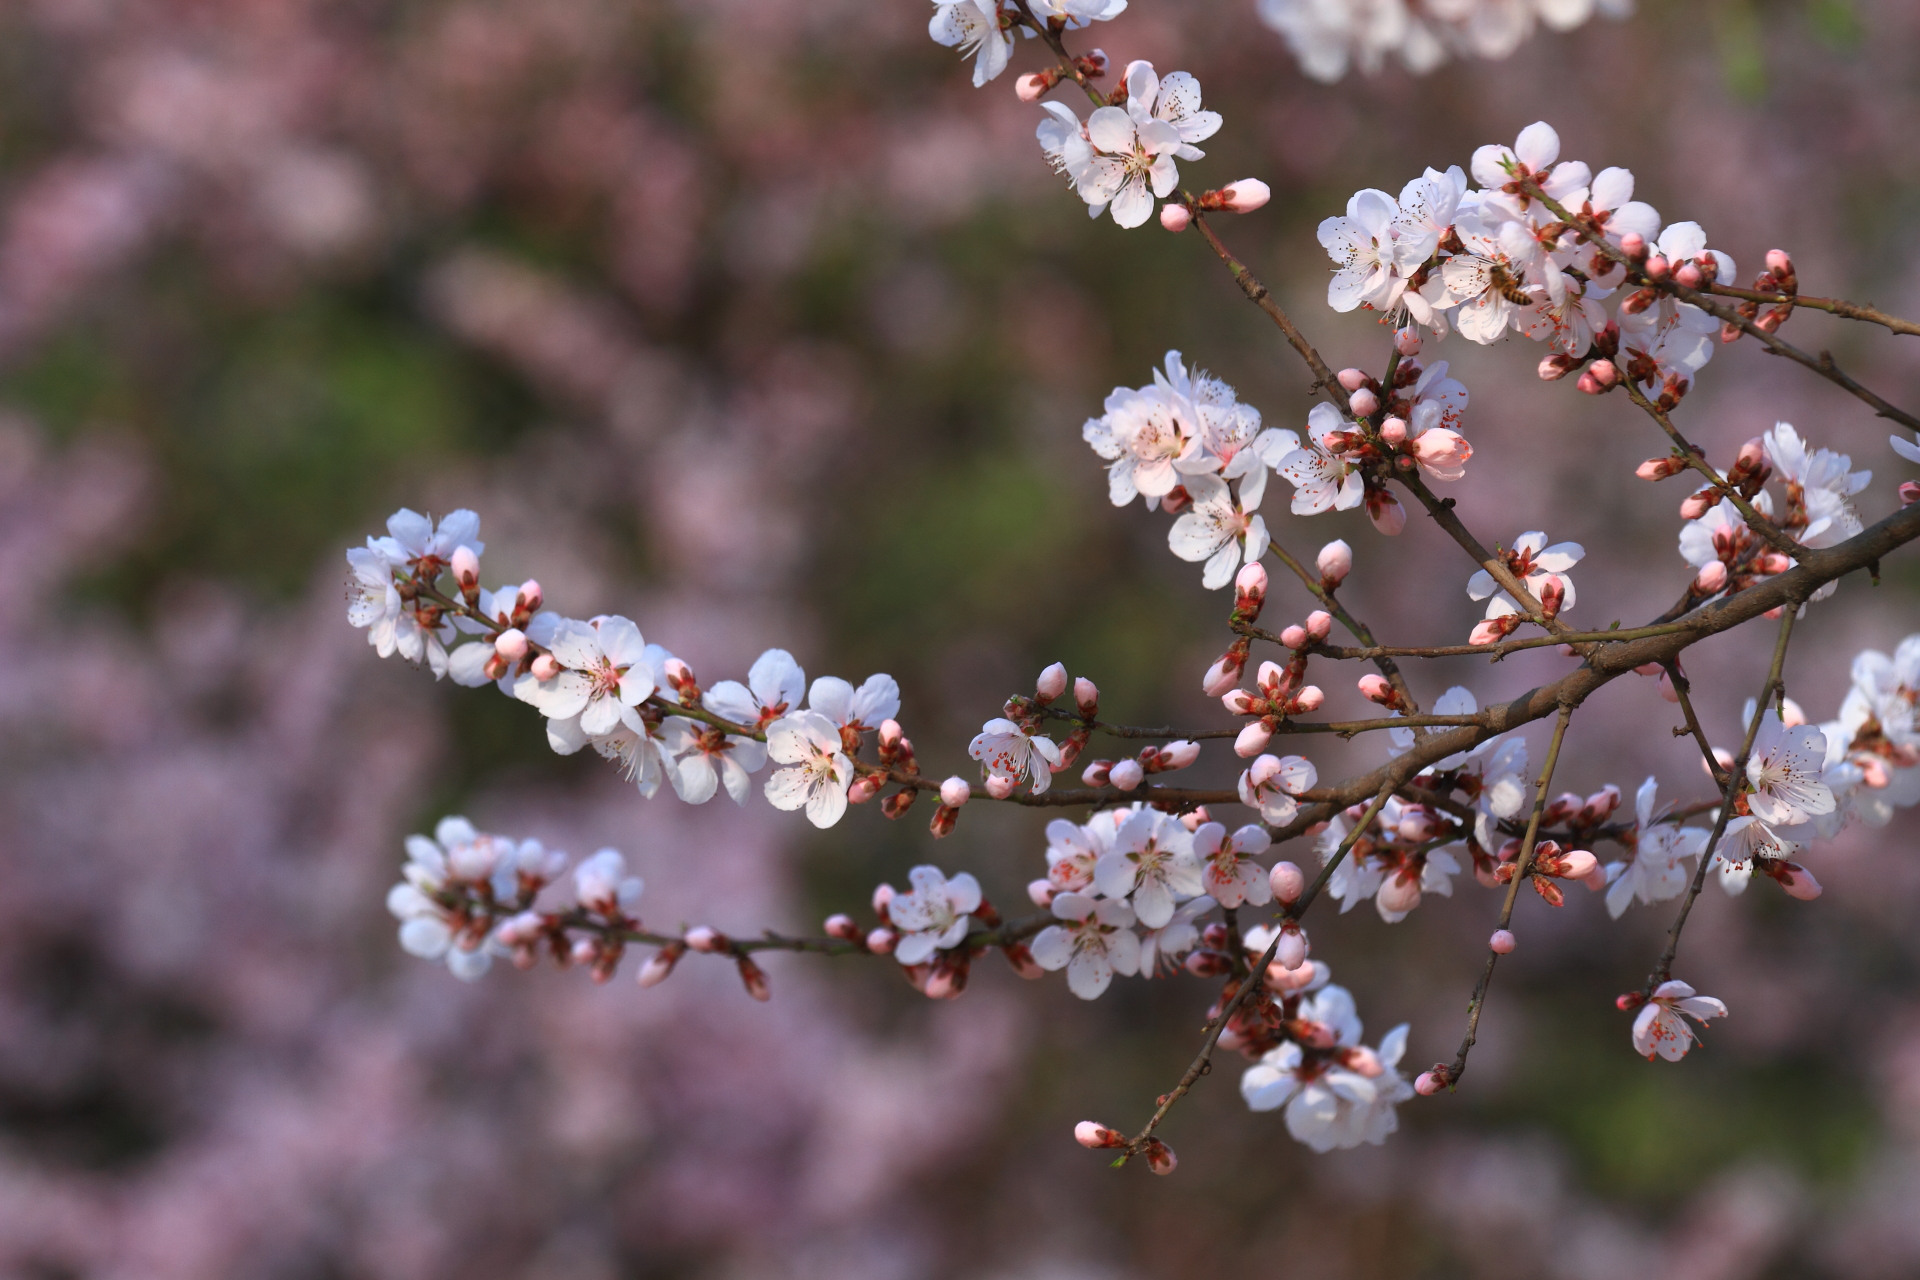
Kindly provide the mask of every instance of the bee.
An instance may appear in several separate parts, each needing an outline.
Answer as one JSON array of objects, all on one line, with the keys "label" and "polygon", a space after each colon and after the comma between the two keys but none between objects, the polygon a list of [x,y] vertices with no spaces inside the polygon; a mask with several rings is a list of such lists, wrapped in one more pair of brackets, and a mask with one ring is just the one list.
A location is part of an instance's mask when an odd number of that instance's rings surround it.
[{"label": "bee", "polygon": [[1524,306],[1531,305],[1534,300],[1506,270],[1503,266],[1496,264],[1491,268],[1489,276],[1490,285],[1509,301],[1517,305]]}]

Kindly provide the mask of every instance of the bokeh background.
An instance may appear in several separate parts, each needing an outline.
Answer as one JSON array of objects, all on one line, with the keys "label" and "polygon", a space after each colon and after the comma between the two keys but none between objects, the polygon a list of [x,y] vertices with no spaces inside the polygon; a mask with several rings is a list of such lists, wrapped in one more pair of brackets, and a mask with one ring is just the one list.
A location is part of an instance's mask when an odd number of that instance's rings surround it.
[{"label": "bokeh background", "polygon": [[[1112,1170],[1067,1139],[1083,1117],[1132,1128],[1188,1061],[1210,986],[1127,980],[1093,1006],[986,962],[962,1000],[930,1007],[881,964],[774,956],[772,1005],[751,1003],[724,966],[687,963],[659,989],[502,969],[472,987],[399,953],[382,902],[407,834],[450,812],[582,853],[613,843],[645,874],[649,923],[805,928],[923,860],[974,871],[1005,906],[1042,867],[1041,815],[970,810],[947,842],[864,809],[823,835],[764,806],[641,801],[597,760],[551,756],[529,709],[377,659],[343,619],[342,554],[399,505],[482,512],[490,582],[537,574],[565,612],[624,611],[713,681],[780,643],[816,675],[894,672],[926,768],[956,770],[972,730],[1054,658],[1099,682],[1115,718],[1216,725],[1197,687],[1229,605],[1164,549],[1165,516],[1111,509],[1078,427],[1114,383],[1139,384],[1169,346],[1226,377],[1276,425],[1300,425],[1305,375],[1193,238],[1093,223],[1041,161],[1009,78],[978,91],[905,0],[446,0],[17,0],[0,11],[0,1125],[0,1274],[41,1278],[624,1277],[1113,1280],[1226,1273],[1328,1277],[1911,1276],[1920,1266],[1920,863],[1906,822],[1821,848],[1819,904],[1708,890],[1679,970],[1734,1011],[1681,1066],[1641,1062],[1610,999],[1644,975],[1667,910],[1608,921],[1597,897],[1524,905],[1463,1093],[1410,1106],[1389,1146],[1316,1158],[1238,1102],[1230,1061],[1169,1122],[1178,1175]],[[1792,250],[1805,288],[1920,311],[1920,10],[1906,0],[1685,0],[1528,42],[1510,60],[1312,84],[1243,0],[1138,0],[1099,42],[1198,75],[1227,122],[1189,182],[1263,176],[1274,204],[1222,227],[1339,365],[1380,362],[1385,331],[1326,311],[1314,225],[1364,184],[1390,188],[1545,116],[1593,166],[1627,164],[1668,219],[1697,218],[1749,277],[1775,244]],[[1536,382],[1533,345],[1453,342],[1436,350],[1471,387],[1475,465],[1454,495],[1489,541],[1537,527],[1587,545],[1576,620],[1633,623],[1670,603],[1690,573],[1673,550],[1678,493],[1630,478],[1660,442],[1626,404]],[[1371,1039],[1409,1019],[1416,1066],[1455,1045],[1495,900],[1472,885],[1391,928],[1364,910],[1314,926],[1315,950],[1358,995]],[[1681,415],[1718,456],[1783,417],[1877,472],[1864,513],[1883,516],[1905,471],[1862,406],[1741,344],[1720,353]],[[1395,640],[1453,642],[1473,619],[1458,553],[1416,519],[1390,544],[1354,516],[1286,517],[1279,487],[1267,517],[1297,554],[1344,535],[1357,547],[1354,608]],[[1788,668],[1789,690],[1818,719],[1835,712],[1852,652],[1920,630],[1920,576],[1907,556],[1812,611]],[[1659,772],[1676,800],[1706,784],[1649,680],[1625,680],[1581,716],[1561,778],[1582,792]],[[1790,328],[1904,404],[1920,400],[1912,342],[1802,313]],[[1689,662],[1718,740],[1764,673],[1767,636],[1723,636]],[[1457,679],[1496,697],[1562,669],[1543,653],[1416,674],[1428,700]],[[1378,743],[1315,753],[1324,774],[1374,762]],[[1268,615],[1283,622],[1307,606],[1281,587]],[[1362,705],[1330,674],[1334,710]],[[1232,776],[1217,749],[1194,776]]]}]

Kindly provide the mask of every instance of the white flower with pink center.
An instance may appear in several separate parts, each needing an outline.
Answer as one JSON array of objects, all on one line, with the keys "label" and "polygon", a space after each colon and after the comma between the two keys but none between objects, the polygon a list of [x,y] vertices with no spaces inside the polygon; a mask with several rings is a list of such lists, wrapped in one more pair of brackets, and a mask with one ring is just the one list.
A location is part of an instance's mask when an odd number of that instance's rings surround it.
[{"label": "white flower with pink center", "polygon": [[1317,769],[1307,758],[1294,755],[1280,757],[1264,754],[1255,758],[1239,779],[1238,790],[1242,803],[1259,810],[1263,820],[1277,826],[1289,824],[1298,813],[1298,797],[1317,784]]},{"label": "white flower with pink center", "polygon": [[661,748],[677,795],[688,804],[703,804],[714,796],[721,785],[737,804],[744,804],[749,790],[750,775],[766,765],[767,749],[760,741],[740,735],[728,734],[718,728],[680,716],[667,717],[661,725]]},{"label": "white flower with pink center", "polygon": [[997,718],[987,722],[969,745],[969,755],[983,765],[991,775],[1006,778],[1016,784],[1028,780],[1033,794],[1044,793],[1050,785],[1053,768],[1060,766],[1061,750],[1050,738],[1033,733],[1010,719]]},{"label": "white flower with pink center", "polygon": [[[1548,545],[1545,532],[1529,531],[1516,538],[1512,548],[1500,554],[1508,570],[1522,582],[1537,601],[1548,582],[1556,582],[1564,595],[1559,607],[1562,612],[1575,604],[1575,587],[1567,572],[1584,557],[1584,549],[1580,543],[1566,542]],[[1489,599],[1486,615],[1489,619],[1519,612],[1517,602],[1497,584],[1491,573],[1483,569],[1475,572],[1468,582],[1468,595],[1475,600]]]},{"label": "white flower with pink center", "polygon": [[973,913],[979,909],[983,899],[980,885],[971,874],[963,873],[948,880],[938,868],[923,864],[910,870],[911,893],[895,893],[887,903],[888,919],[901,934],[892,953],[903,966],[927,962],[935,952],[960,946],[964,941]]},{"label": "white flower with pink center", "polygon": [[1198,447],[1197,426],[1181,409],[1186,408],[1170,388],[1156,386],[1137,389],[1115,388],[1105,401],[1103,417],[1086,421],[1082,437],[1109,465],[1109,498],[1114,506],[1126,506],[1137,495],[1146,495],[1150,510],[1182,480],[1175,463],[1191,456]]},{"label": "white flower with pink center", "polygon": [[1193,505],[1175,521],[1168,534],[1169,547],[1177,557],[1189,562],[1205,562],[1202,583],[1207,589],[1218,589],[1231,582],[1243,559],[1249,564],[1257,563],[1267,550],[1270,537],[1263,518],[1257,512],[1266,484],[1266,470],[1254,469],[1238,482],[1238,495],[1232,492],[1228,483],[1216,476],[1202,474],[1188,477],[1185,484]]},{"label": "white flower with pink center", "polygon": [[768,649],[750,667],[746,685],[728,679],[718,682],[705,692],[701,701],[708,711],[741,725],[761,729],[798,707],[807,689],[804,670],[785,649]]},{"label": "white flower with pink center", "polygon": [[783,767],[776,770],[764,784],[764,794],[776,808],[787,811],[804,809],[810,822],[822,829],[836,825],[848,807],[847,792],[856,771],[844,751],[839,726],[816,711],[798,711],[774,722],[767,729],[767,753],[770,759]]},{"label": "white flower with pink center", "polygon": [[1807,724],[1786,727],[1771,707],[1764,714],[1747,766],[1747,780],[1753,789],[1746,799],[1754,816],[1772,826],[1792,826],[1835,811],[1835,801],[1831,790],[1821,781],[1826,755],[1826,741],[1819,728]]},{"label": "white flower with pink center", "polygon": [[1688,1018],[1703,1024],[1711,1019],[1726,1016],[1728,1008],[1720,999],[1695,995],[1694,989],[1685,982],[1670,980],[1659,985],[1635,1018],[1632,1039],[1635,1050],[1650,1060],[1656,1056],[1676,1062],[1686,1055],[1697,1035]]},{"label": "white flower with pink center", "polygon": [[574,723],[581,734],[592,737],[610,733],[622,725],[638,732],[639,718],[633,709],[650,697],[656,688],[654,671],[646,659],[648,649],[635,623],[620,616],[597,617],[591,624],[568,619],[557,624],[547,647],[560,670],[544,681],[531,671],[517,679],[514,692],[523,701],[529,702],[556,724]]},{"label": "white flower with pink center", "polygon": [[1143,807],[1134,810],[1117,830],[1112,847],[1095,865],[1095,887],[1105,896],[1116,899],[1131,898],[1132,908],[1144,926],[1157,929],[1173,917],[1176,900],[1202,893],[1202,867],[1194,852],[1194,836],[1176,819],[1157,810]]},{"label": "white flower with pink center", "polygon": [[1137,972],[1140,953],[1139,937],[1131,930],[1136,916],[1126,902],[1069,892],[1055,895],[1050,907],[1058,922],[1039,931],[1029,947],[1035,962],[1048,971],[1067,970],[1069,989],[1081,999],[1094,1000],[1108,988],[1115,973],[1129,976]]},{"label": "white flower with pink center", "polygon": [[1200,824],[1193,834],[1193,854],[1203,863],[1202,883],[1204,890],[1223,907],[1260,906],[1272,901],[1272,893],[1266,869],[1253,858],[1271,848],[1271,839],[1262,827],[1250,824],[1240,827],[1229,836],[1224,825],[1215,821]]},{"label": "white flower with pink center", "polygon": [[1649,904],[1678,897],[1687,887],[1690,877],[1681,860],[1700,855],[1704,849],[1708,832],[1660,820],[1656,806],[1658,780],[1649,776],[1636,795],[1636,829],[1624,839],[1630,841],[1631,858],[1609,864],[1606,869],[1609,881],[1606,903],[1610,916],[1618,919],[1633,900]]}]

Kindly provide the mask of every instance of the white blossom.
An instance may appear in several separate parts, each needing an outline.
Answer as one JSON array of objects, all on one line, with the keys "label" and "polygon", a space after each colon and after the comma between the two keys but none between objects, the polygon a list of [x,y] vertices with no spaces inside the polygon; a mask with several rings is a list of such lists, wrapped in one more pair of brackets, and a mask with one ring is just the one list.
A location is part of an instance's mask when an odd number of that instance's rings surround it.
[{"label": "white blossom", "polygon": [[1609,884],[1605,902],[1610,916],[1618,919],[1634,899],[1647,905],[1679,896],[1687,887],[1690,878],[1681,860],[1701,855],[1706,845],[1707,831],[1658,820],[1657,799],[1657,779],[1649,776],[1636,794],[1636,826],[1631,836],[1632,858],[1610,863],[1606,868]]},{"label": "white blossom", "polygon": [[1109,849],[1095,864],[1094,883],[1100,893],[1111,899],[1128,899],[1141,924],[1156,929],[1173,917],[1176,899],[1202,893],[1202,867],[1194,852],[1194,836],[1176,819],[1151,807],[1136,807],[1122,822]]},{"label": "white blossom", "polygon": [[1011,21],[1018,11],[1007,5],[1007,16],[1003,16],[1001,0],[951,0],[945,3],[936,3],[929,25],[929,34],[934,41],[946,47],[961,49],[963,56],[975,57],[973,84],[979,87],[998,77],[1007,66],[1013,46]]},{"label": "white blossom", "polygon": [[887,905],[889,919],[902,935],[895,945],[894,956],[902,965],[916,965],[929,960],[936,951],[956,948],[964,941],[972,915],[982,904],[981,888],[972,874],[962,873],[949,880],[936,866],[915,866],[909,873],[912,892],[894,894]]},{"label": "white blossom", "polygon": [[[1580,543],[1564,542],[1548,545],[1546,533],[1530,530],[1520,535],[1503,558],[1507,567],[1537,600],[1548,581],[1557,582],[1565,594],[1560,608],[1563,612],[1574,605],[1576,597],[1573,581],[1567,574],[1585,555]],[[1492,618],[1519,611],[1517,601],[1499,586],[1491,573],[1483,569],[1475,572],[1469,580],[1467,591],[1473,600],[1489,599],[1486,617]]]},{"label": "white blossom", "polygon": [[1203,894],[1181,904],[1167,923],[1155,929],[1144,930],[1140,935],[1138,970],[1141,977],[1150,979],[1160,971],[1172,972],[1177,969],[1182,958],[1198,944],[1199,930],[1195,922],[1202,915],[1220,905],[1211,897]]},{"label": "white blossom", "polygon": [[1081,172],[1072,175],[1077,190],[1095,217],[1110,208],[1114,222],[1125,229],[1140,226],[1152,216],[1156,199],[1172,194],[1179,181],[1175,159],[1182,149],[1189,149],[1176,125],[1157,117],[1138,122],[1126,107],[1105,106],[1095,109],[1086,122],[1086,137],[1092,153]]},{"label": "white blossom", "polygon": [[1050,787],[1052,772],[1062,759],[1059,747],[1048,737],[1033,733],[1010,719],[996,718],[987,722],[969,745],[969,755],[984,765],[990,774],[1007,778],[1016,783],[1029,780],[1033,795],[1043,793]]},{"label": "white blossom", "polygon": [[1237,495],[1220,477],[1204,474],[1189,476],[1184,485],[1192,499],[1191,507],[1179,516],[1169,530],[1168,545],[1175,555],[1188,562],[1205,562],[1202,583],[1207,589],[1219,589],[1231,582],[1243,559],[1250,564],[1261,560],[1269,544],[1269,533],[1258,509],[1267,480],[1264,468],[1253,469],[1239,481]]},{"label": "white blossom", "polygon": [[729,797],[739,804],[745,804],[750,777],[767,763],[767,751],[764,743],[748,737],[731,734],[681,716],[669,716],[662,722],[660,744],[669,777],[680,800],[699,805],[712,798],[722,783]]},{"label": "white blossom", "polygon": [[1181,413],[1180,399],[1168,385],[1136,389],[1115,388],[1105,401],[1103,417],[1086,421],[1082,436],[1101,458],[1109,461],[1109,497],[1114,506],[1126,506],[1136,495],[1145,494],[1150,510],[1182,480],[1176,464],[1198,449],[1197,424]]},{"label": "white blossom", "polygon": [[1771,826],[1791,826],[1834,811],[1835,803],[1832,793],[1820,780],[1826,757],[1826,741],[1818,728],[1810,725],[1785,726],[1771,707],[1764,714],[1747,766],[1747,779],[1753,789],[1747,798],[1754,816]]},{"label": "white blossom", "polygon": [[863,732],[876,730],[884,721],[898,717],[901,703],[898,684],[892,676],[881,673],[870,676],[857,690],[847,681],[836,677],[822,677],[815,680],[809,689],[807,709],[826,718],[838,727]]},{"label": "white blossom", "polygon": [[582,734],[589,738],[610,733],[622,725],[637,731],[640,721],[634,710],[655,692],[656,674],[647,660],[647,647],[636,625],[624,617],[611,616],[584,623],[568,619],[557,624],[547,647],[562,669],[550,680],[539,680],[530,672],[515,682],[516,695],[548,716],[554,732]]},{"label": "white blossom", "polygon": [[1224,824],[1208,822],[1200,825],[1193,833],[1192,852],[1203,864],[1202,884],[1206,892],[1223,907],[1260,906],[1272,901],[1272,893],[1266,869],[1252,858],[1270,849],[1271,839],[1262,827],[1250,824],[1240,827],[1229,836]]},{"label": "white blossom", "polygon": [[1677,1061],[1686,1055],[1697,1034],[1686,1018],[1691,1018],[1701,1023],[1728,1014],[1727,1006],[1717,998],[1697,996],[1691,985],[1674,980],[1661,983],[1636,1017],[1633,1027],[1632,1039],[1635,1050],[1651,1060],[1657,1055],[1669,1061]]},{"label": "white blossom", "polygon": [[1298,813],[1297,797],[1317,784],[1317,770],[1310,760],[1299,756],[1278,757],[1263,755],[1256,758],[1240,776],[1238,790],[1242,804],[1259,810],[1263,820],[1277,826],[1289,824]]},{"label": "white blossom", "polygon": [[729,680],[719,681],[704,693],[702,701],[706,709],[737,724],[760,729],[798,707],[807,688],[804,670],[785,649],[769,649],[762,653],[749,670],[747,684]]},{"label": "white blossom", "polygon": [[628,875],[624,856],[616,849],[602,848],[575,867],[575,897],[581,906],[594,913],[610,918],[630,914],[645,889],[641,878]]},{"label": "white blossom", "polygon": [[808,710],[788,714],[767,727],[767,757],[780,767],[764,783],[764,794],[773,806],[786,812],[804,808],[810,822],[823,830],[836,824],[847,809],[847,792],[855,774],[852,762],[844,752],[839,727],[818,711]]},{"label": "white blossom", "polygon": [[1130,976],[1138,970],[1141,943],[1131,927],[1135,921],[1134,911],[1124,902],[1113,899],[1098,900],[1085,894],[1069,892],[1054,896],[1050,909],[1058,922],[1039,931],[1029,947],[1035,962],[1048,971],[1067,970],[1069,989],[1082,1000],[1095,999],[1107,989],[1115,972]]}]

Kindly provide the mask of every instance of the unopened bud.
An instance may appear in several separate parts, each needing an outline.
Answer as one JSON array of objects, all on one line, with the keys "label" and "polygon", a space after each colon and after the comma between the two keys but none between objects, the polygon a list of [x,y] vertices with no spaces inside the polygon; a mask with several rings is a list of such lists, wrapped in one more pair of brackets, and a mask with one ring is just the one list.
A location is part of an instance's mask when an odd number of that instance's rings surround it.
[{"label": "unopened bud", "polygon": [[1369,673],[1360,677],[1357,683],[1360,694],[1370,701],[1386,707],[1393,707],[1398,701],[1398,695],[1388,680],[1382,675],[1375,673]]},{"label": "unopened bud", "polygon": [[1267,592],[1269,584],[1268,574],[1263,565],[1257,560],[1248,563],[1241,568],[1234,579],[1237,594],[1250,600],[1263,600]]},{"label": "unopened bud", "polygon": [[1901,482],[1897,492],[1900,502],[1903,508],[1911,505],[1920,500],[1920,482],[1912,481]]},{"label": "unopened bud", "polygon": [[1109,785],[1111,770],[1114,762],[1107,760],[1095,760],[1084,769],[1081,776],[1083,783],[1089,787],[1100,788]]},{"label": "unopened bud", "polygon": [[1368,419],[1380,408],[1380,402],[1378,396],[1370,387],[1363,386],[1351,393],[1348,403],[1349,410],[1356,419]]},{"label": "unopened bud", "polygon": [[1077,709],[1083,717],[1092,718],[1097,714],[1099,703],[1099,692],[1097,686],[1091,680],[1081,677],[1074,681],[1074,696]]},{"label": "unopened bud", "polygon": [[1196,761],[1201,748],[1198,742],[1182,739],[1168,743],[1158,752],[1157,771],[1171,771],[1188,767]]},{"label": "unopened bud", "polygon": [[1729,576],[1727,567],[1723,562],[1715,560],[1702,567],[1697,574],[1692,584],[1692,592],[1701,596],[1711,596],[1719,593],[1726,588]]},{"label": "unopened bud", "polygon": [[1275,900],[1284,905],[1290,905],[1298,899],[1304,891],[1305,885],[1304,875],[1299,867],[1289,861],[1282,861],[1274,865],[1269,874],[1269,881]]},{"label": "unopened bud", "polygon": [[899,935],[893,928],[882,926],[870,931],[866,938],[866,944],[869,951],[878,955],[886,955],[891,954],[898,940]]},{"label": "unopened bud", "polygon": [[863,804],[872,800],[885,785],[886,779],[879,775],[863,775],[855,780],[848,789],[847,798],[849,804]]},{"label": "unopened bud", "polygon": [[664,945],[641,967],[636,976],[637,984],[643,988],[651,987],[665,980],[670,974],[687,948],[684,943],[673,941]]},{"label": "unopened bud", "polygon": [[1083,1121],[1076,1125],[1074,1132],[1075,1140],[1083,1146],[1092,1149],[1099,1149],[1123,1146],[1127,1143],[1125,1137],[1116,1131],[1092,1121]]},{"label": "unopened bud", "polygon": [[1049,908],[1057,890],[1051,881],[1045,878],[1040,878],[1028,882],[1027,891],[1031,902],[1036,906],[1042,908]]},{"label": "unopened bud", "polygon": [[1308,634],[1304,627],[1294,624],[1284,628],[1280,634],[1280,642],[1285,646],[1296,651],[1307,647],[1310,642]]},{"label": "unopened bud", "polygon": [[1290,711],[1297,713],[1311,713],[1318,710],[1324,703],[1324,693],[1318,686],[1308,685],[1300,689],[1290,700]]},{"label": "unopened bud", "polygon": [[1654,280],[1661,280],[1667,277],[1671,269],[1671,264],[1664,256],[1656,253],[1646,260],[1644,268],[1647,277]]},{"label": "unopened bud", "polygon": [[1683,519],[1695,520],[1705,515],[1715,504],[1715,491],[1710,488],[1703,488],[1690,495],[1680,505],[1679,512]]},{"label": "unopened bud", "polygon": [[1061,696],[1067,690],[1068,676],[1063,664],[1055,662],[1043,670],[1037,681],[1035,701],[1041,705],[1046,705]]},{"label": "unopened bud", "polygon": [[1422,1096],[1432,1096],[1437,1094],[1445,1088],[1445,1080],[1434,1071],[1428,1071],[1420,1074],[1414,1083],[1415,1092]]},{"label": "unopened bud", "polygon": [[890,718],[883,721],[878,729],[877,744],[883,758],[890,757],[898,752],[904,739],[903,729],[896,720]]},{"label": "unopened bud", "polygon": [[1390,446],[1399,446],[1406,442],[1408,434],[1407,423],[1399,417],[1389,416],[1382,422],[1380,431],[1381,439]]},{"label": "unopened bud", "polygon": [[1559,857],[1560,870],[1556,873],[1557,877],[1572,880],[1585,880],[1598,866],[1598,858],[1588,850],[1568,850]]},{"label": "unopened bud", "polygon": [[1673,273],[1676,283],[1691,289],[1697,289],[1703,282],[1703,276],[1699,267],[1691,260],[1680,265]]},{"label": "unopened bud", "polygon": [[450,559],[450,567],[457,583],[464,592],[477,588],[479,571],[479,560],[477,555],[469,546],[461,545],[455,549]]},{"label": "unopened bud", "polygon": [[1560,578],[1549,576],[1541,586],[1539,597],[1543,616],[1550,620],[1557,616],[1564,604],[1566,592],[1564,584]]},{"label": "unopened bud", "polygon": [[1408,326],[1397,330],[1394,339],[1395,348],[1403,358],[1409,358],[1417,355],[1421,348],[1421,336],[1417,328]]},{"label": "unopened bud", "polygon": [[1510,954],[1516,948],[1517,942],[1514,934],[1508,930],[1503,928],[1494,931],[1489,940],[1489,949],[1495,953],[1502,955]]},{"label": "unopened bud", "polygon": [[767,1002],[771,997],[770,986],[766,975],[749,957],[741,956],[737,962],[739,974],[747,993],[756,1001]]},{"label": "unopened bud", "polygon": [[1173,1173],[1177,1166],[1177,1157],[1171,1148],[1159,1139],[1149,1139],[1144,1151],[1150,1170],[1155,1174],[1164,1176]]},{"label": "unopened bud", "polygon": [[531,666],[531,672],[536,679],[542,681],[549,681],[554,679],[559,675],[561,668],[559,662],[550,654],[541,654],[535,658]]},{"label": "unopened bud", "polygon": [[1791,258],[1785,250],[1773,249],[1767,252],[1765,260],[1767,267],[1774,275],[1783,279],[1792,278],[1795,274]]},{"label": "unopened bud", "polygon": [[708,926],[698,926],[686,932],[683,939],[686,946],[696,951],[707,953],[722,953],[728,950],[731,944],[725,935]]},{"label": "unopened bud", "polygon": [[1167,203],[1162,206],[1159,216],[1160,223],[1167,231],[1175,233],[1183,232],[1191,224],[1191,213],[1185,205],[1174,203]]},{"label": "unopened bud", "polygon": [[1773,874],[1788,895],[1800,900],[1809,901],[1817,899],[1823,891],[1822,887],[1810,872],[1804,867],[1792,862],[1785,862],[1780,864]]},{"label": "unopened bud", "polygon": [[1305,933],[1289,921],[1282,928],[1274,954],[1275,963],[1279,964],[1283,970],[1296,970],[1304,963],[1309,951],[1309,943]]},{"label": "unopened bud", "polygon": [[1036,102],[1054,87],[1052,75],[1046,72],[1028,74],[1018,78],[1015,83],[1016,94],[1020,101],[1028,103]]},{"label": "unopened bud", "polygon": [[1144,777],[1144,770],[1137,760],[1129,758],[1118,761],[1112,766],[1109,775],[1110,782],[1117,790],[1130,791],[1139,786]]},{"label": "unopened bud", "polygon": [[1333,619],[1331,614],[1323,610],[1316,610],[1309,614],[1305,623],[1306,634],[1314,641],[1324,641],[1330,633]]},{"label": "unopened bud", "polygon": [[1636,476],[1644,480],[1656,482],[1674,476],[1688,467],[1686,461],[1672,454],[1664,457],[1647,459],[1636,468]]},{"label": "unopened bud", "polygon": [[1203,690],[1208,696],[1220,697],[1234,688],[1244,671],[1244,658],[1236,652],[1231,650],[1209,667],[1203,678]]},{"label": "unopened bud", "polygon": [[1586,371],[1603,389],[1612,387],[1620,381],[1620,373],[1613,361],[1605,359],[1593,361]]},{"label": "unopened bud", "polygon": [[1234,749],[1237,755],[1243,758],[1251,758],[1262,753],[1272,738],[1272,731],[1263,720],[1254,720],[1246,725],[1237,736]]},{"label": "unopened bud", "polygon": [[1421,900],[1422,890],[1419,878],[1404,871],[1388,874],[1382,881],[1376,895],[1376,900],[1381,912],[1404,914],[1415,908]]},{"label": "unopened bud", "polygon": [[1395,496],[1383,489],[1366,493],[1364,504],[1368,516],[1377,531],[1386,536],[1396,536],[1404,530],[1406,519],[1405,509]]},{"label": "unopened bud", "polygon": [[966,780],[957,776],[952,776],[942,782],[939,793],[942,804],[952,808],[958,808],[967,802],[971,794],[971,788]]},{"label": "unopened bud", "polygon": [[1561,380],[1576,367],[1576,360],[1562,353],[1554,353],[1542,358],[1537,368],[1538,377],[1543,381],[1554,381]]},{"label": "unopened bud", "polygon": [[1647,252],[1647,242],[1643,236],[1635,232],[1629,232],[1621,238],[1620,248],[1628,257],[1638,259]]},{"label": "unopened bud", "polygon": [[517,628],[509,628],[495,636],[494,645],[496,654],[509,663],[516,663],[524,657],[528,650],[528,640],[524,632]]},{"label": "unopened bud", "polygon": [[1267,184],[1259,180],[1250,178],[1237,180],[1220,191],[1224,208],[1235,213],[1249,213],[1262,207],[1270,201],[1271,193]]},{"label": "unopened bud", "polygon": [[847,941],[858,941],[862,938],[858,927],[851,917],[843,913],[837,913],[824,920],[823,932],[829,936]]}]

